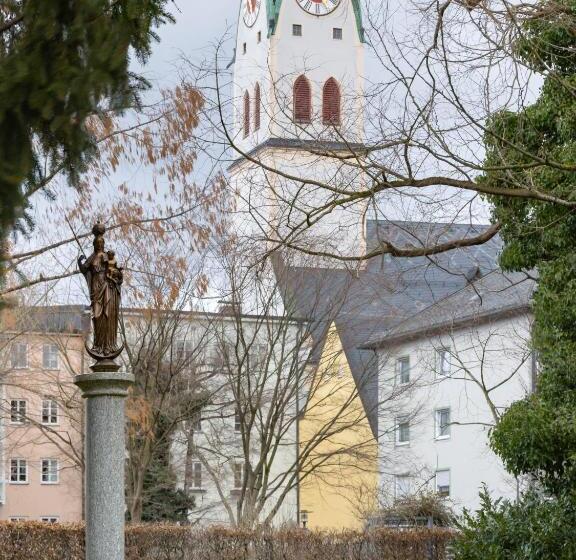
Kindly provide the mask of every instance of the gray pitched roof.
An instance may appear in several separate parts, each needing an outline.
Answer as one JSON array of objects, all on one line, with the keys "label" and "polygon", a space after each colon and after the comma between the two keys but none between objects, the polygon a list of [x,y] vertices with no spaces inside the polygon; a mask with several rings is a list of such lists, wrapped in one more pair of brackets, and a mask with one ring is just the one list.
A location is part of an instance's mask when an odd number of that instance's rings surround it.
[{"label": "gray pitched roof", "polygon": [[[276,275],[288,309],[313,321],[313,336],[318,339],[324,336],[331,322],[335,323],[343,343],[344,349],[357,385],[374,434],[377,435],[377,374],[375,356],[372,347],[365,346],[367,342],[376,340],[395,326],[412,318],[415,325],[423,322],[420,314],[435,304],[461,291],[475,281],[488,276],[507,278],[499,270],[497,263],[502,241],[497,237],[482,245],[456,249],[430,257],[399,258],[386,255],[372,258],[361,271],[350,271],[339,268],[276,266]],[[401,247],[414,246],[428,246],[456,238],[471,237],[485,230],[488,226],[478,226],[416,222],[387,222],[367,221],[367,251],[371,250],[385,239]],[[495,307],[506,302],[508,296],[490,298]]]}]

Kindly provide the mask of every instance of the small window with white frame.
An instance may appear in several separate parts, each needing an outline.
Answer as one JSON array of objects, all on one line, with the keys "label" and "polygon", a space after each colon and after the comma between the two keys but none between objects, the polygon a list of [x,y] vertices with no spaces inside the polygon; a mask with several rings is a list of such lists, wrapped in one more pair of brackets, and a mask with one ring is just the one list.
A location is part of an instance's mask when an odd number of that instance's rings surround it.
[{"label": "small window with white frame", "polygon": [[448,469],[436,470],[435,482],[437,494],[441,497],[450,497],[450,470]]},{"label": "small window with white frame", "polygon": [[437,366],[438,376],[448,376],[451,374],[452,366],[452,359],[451,353],[449,348],[444,347],[437,350]]},{"label": "small window with white frame", "polygon": [[12,344],[11,349],[11,364],[13,369],[28,369],[28,344],[23,342],[17,342]]},{"label": "small window with white frame", "polygon": [[15,458],[10,460],[10,484],[24,484],[28,483],[28,467],[26,459]]},{"label": "small window with white frame", "polygon": [[396,445],[408,445],[410,442],[410,424],[409,419],[404,417],[396,418]]},{"label": "small window with white frame", "polygon": [[193,412],[191,420],[192,427],[192,431],[197,433],[202,432],[202,408],[198,408]]},{"label": "small window with white frame", "polygon": [[23,516],[13,516],[9,518],[10,523],[11,522],[23,522],[27,521],[27,517]]},{"label": "small window with white frame", "polygon": [[451,413],[450,408],[443,408],[435,410],[435,435],[436,439],[446,439],[450,438],[451,434]]},{"label": "small window with white frame", "polygon": [[402,499],[407,497],[411,495],[412,491],[412,477],[409,475],[403,474],[405,475],[396,475],[394,478],[394,494],[396,499]]},{"label": "small window with white frame", "polygon": [[47,425],[57,425],[59,421],[59,412],[57,400],[46,398],[42,400],[42,424]]},{"label": "small window with white frame", "polygon": [[44,516],[40,518],[41,522],[52,524],[54,524],[58,523],[59,519],[57,516]]},{"label": "small window with white frame", "polygon": [[58,460],[54,459],[42,459],[41,464],[41,480],[42,484],[57,484],[59,481],[59,471]]},{"label": "small window with white frame", "polygon": [[342,40],[343,36],[343,32],[342,28],[333,28],[333,39],[336,40]]},{"label": "small window with white frame", "polygon": [[235,413],[235,432],[240,433],[242,424],[241,419],[241,413],[239,409],[240,408],[236,408]]},{"label": "small window with white frame", "polygon": [[409,356],[404,356],[397,359],[397,365],[396,363],[397,372],[397,376],[398,384],[406,384],[410,382],[410,360]]},{"label": "small window with white frame", "polygon": [[234,489],[237,490],[242,488],[244,483],[245,471],[245,466],[244,462],[237,461],[234,465]]},{"label": "small window with white frame", "polygon": [[43,369],[58,370],[58,346],[55,344],[43,344]]},{"label": "small window with white frame", "polygon": [[202,482],[202,463],[198,461],[192,463],[192,487],[195,489],[203,489]]},{"label": "small window with white frame", "polygon": [[10,402],[10,423],[15,425],[19,425],[24,424],[27,420],[27,401],[23,399],[12,399]]},{"label": "small window with white frame", "polygon": [[294,36],[301,37],[303,34],[303,29],[301,24],[293,24],[292,29],[292,35]]}]

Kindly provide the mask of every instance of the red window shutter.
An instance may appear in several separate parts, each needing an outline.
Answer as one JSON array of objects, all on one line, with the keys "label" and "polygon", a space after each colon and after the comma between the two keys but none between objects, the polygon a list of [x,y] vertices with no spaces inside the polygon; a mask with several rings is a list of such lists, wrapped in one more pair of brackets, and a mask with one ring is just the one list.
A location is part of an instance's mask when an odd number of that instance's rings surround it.
[{"label": "red window shutter", "polygon": [[246,90],[244,97],[244,123],[243,125],[244,137],[248,136],[250,132],[250,95]]},{"label": "red window shutter", "polygon": [[299,76],[294,83],[293,100],[294,110],[294,121],[298,123],[307,123],[311,122],[312,105],[311,100],[311,90],[310,83],[305,76]]},{"label": "red window shutter", "polygon": [[323,90],[323,123],[326,125],[339,125],[341,117],[341,101],[340,88],[337,82],[334,78],[329,78],[324,85]]},{"label": "red window shutter", "polygon": [[254,130],[256,131],[260,129],[261,111],[261,94],[260,85],[257,83],[255,87],[254,97]]}]

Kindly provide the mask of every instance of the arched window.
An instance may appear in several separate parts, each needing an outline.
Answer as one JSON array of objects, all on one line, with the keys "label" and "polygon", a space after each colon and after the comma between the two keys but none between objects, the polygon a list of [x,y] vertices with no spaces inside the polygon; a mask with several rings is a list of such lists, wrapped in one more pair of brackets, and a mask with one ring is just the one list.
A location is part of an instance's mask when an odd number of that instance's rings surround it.
[{"label": "arched window", "polygon": [[329,78],[325,83],[323,89],[323,123],[326,125],[339,125],[341,118],[341,101],[340,88],[338,82],[333,78]]},{"label": "arched window", "polygon": [[311,97],[311,88],[310,83],[306,77],[302,75],[297,78],[294,84],[293,97],[293,114],[294,122],[299,123],[310,123],[311,121],[312,106]]},{"label": "arched window", "polygon": [[243,125],[244,137],[248,136],[250,132],[250,96],[247,90],[244,95],[244,121]]},{"label": "arched window", "polygon": [[257,131],[260,129],[261,119],[261,92],[259,83],[257,83],[255,87],[254,96],[254,130]]}]

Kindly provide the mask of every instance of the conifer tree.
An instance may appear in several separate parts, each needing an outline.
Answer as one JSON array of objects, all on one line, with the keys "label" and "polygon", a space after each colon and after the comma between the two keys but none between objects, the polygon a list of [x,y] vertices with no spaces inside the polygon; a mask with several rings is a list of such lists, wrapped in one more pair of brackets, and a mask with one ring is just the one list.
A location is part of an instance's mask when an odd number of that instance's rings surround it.
[{"label": "conifer tree", "polygon": [[[484,494],[484,506],[478,516],[468,516],[463,539],[458,546],[458,558],[469,560],[484,558],[567,559],[576,557],[576,545],[571,534],[576,523],[576,217],[572,208],[552,202],[494,197],[494,219],[502,223],[502,235],[505,245],[500,264],[507,270],[534,270],[540,278],[534,300],[535,323],[532,341],[540,363],[536,392],[511,406],[491,435],[491,444],[510,472],[529,481],[531,488],[517,503],[494,503]],[[576,0],[548,0],[541,5],[540,16],[524,23],[515,45],[516,55],[531,68],[545,77],[537,102],[520,112],[504,112],[494,116],[488,126],[486,173],[482,180],[489,185],[511,187],[526,185],[543,193],[571,201],[576,200]]]},{"label": "conifer tree", "polygon": [[129,69],[132,55],[144,63],[149,56],[152,42],[157,39],[154,29],[173,18],[166,10],[168,0],[4,0],[0,7],[0,243],[13,228],[24,229],[32,225],[26,210],[29,196],[43,189],[53,176],[62,172],[72,186],[76,185],[87,161],[95,152],[94,140],[87,125],[90,116],[99,113],[116,113],[138,104],[140,92],[149,84]]}]

